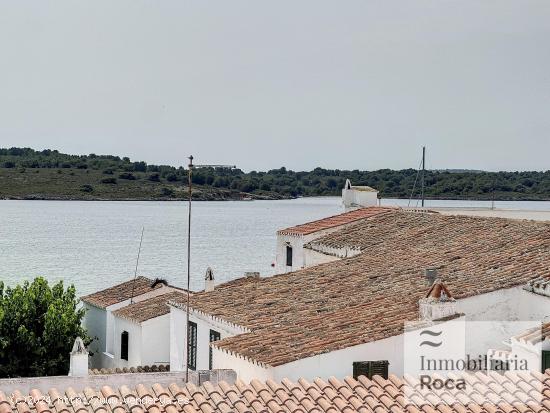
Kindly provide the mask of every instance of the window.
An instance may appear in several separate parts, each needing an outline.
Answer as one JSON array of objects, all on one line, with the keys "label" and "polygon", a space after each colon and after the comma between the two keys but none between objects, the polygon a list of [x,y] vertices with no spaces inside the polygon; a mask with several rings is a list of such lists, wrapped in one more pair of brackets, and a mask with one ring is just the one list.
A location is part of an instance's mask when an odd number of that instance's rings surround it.
[{"label": "window", "polygon": [[550,368],[550,351],[544,351],[543,349],[542,354],[542,371],[543,373],[547,370],[546,369]]},{"label": "window", "polygon": [[356,380],[361,375],[365,376],[371,380],[373,376],[378,375],[384,378],[384,379],[388,379],[388,368],[389,362],[386,360],[381,360],[379,361],[369,361],[353,362],[353,376]]},{"label": "window", "polygon": [[287,245],[286,248],[286,266],[292,266],[292,254],[293,250],[291,246]]},{"label": "window", "polygon": [[[209,341],[211,343],[220,340],[221,337],[219,332],[218,332],[214,330],[210,330]],[[212,370],[213,366],[212,353],[212,348],[213,347],[209,346],[209,370]]]},{"label": "window", "polygon": [[188,329],[187,352],[188,350],[188,367],[193,370],[196,370],[197,348],[197,324],[193,322],[189,322]]},{"label": "window", "polygon": [[129,335],[127,331],[123,331],[121,334],[121,340],[120,357],[123,361],[124,360],[128,361],[128,351]]}]

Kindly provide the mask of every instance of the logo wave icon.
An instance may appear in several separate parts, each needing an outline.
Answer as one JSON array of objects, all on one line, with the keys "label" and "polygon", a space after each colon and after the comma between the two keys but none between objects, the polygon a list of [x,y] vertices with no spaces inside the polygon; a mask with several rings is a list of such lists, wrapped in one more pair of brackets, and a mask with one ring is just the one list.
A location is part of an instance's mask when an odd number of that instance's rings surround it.
[{"label": "logo wave icon", "polygon": [[[426,340],[420,343],[420,346],[424,346],[437,347],[441,346],[442,342],[443,341],[435,342],[434,342]],[[424,330],[420,333],[421,337],[422,335],[426,335],[434,337],[439,337],[442,333],[441,331],[437,332],[436,332],[429,330]]]}]

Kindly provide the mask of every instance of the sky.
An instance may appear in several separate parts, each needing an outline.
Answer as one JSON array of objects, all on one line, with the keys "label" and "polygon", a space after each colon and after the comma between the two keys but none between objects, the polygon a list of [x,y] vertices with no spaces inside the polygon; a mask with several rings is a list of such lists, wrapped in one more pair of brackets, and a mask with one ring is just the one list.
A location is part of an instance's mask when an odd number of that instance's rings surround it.
[{"label": "sky", "polygon": [[60,1],[0,0],[0,147],[26,146],[38,149],[48,148],[76,154],[113,154],[158,164],[183,165],[190,153],[198,164],[235,164],[243,170],[266,170],[283,166],[296,170],[309,170],[315,167],[370,170],[382,168],[417,168],[423,144],[427,147],[427,168],[460,168],[494,170],[550,170],[550,0],[331,0],[219,0],[128,0]]}]

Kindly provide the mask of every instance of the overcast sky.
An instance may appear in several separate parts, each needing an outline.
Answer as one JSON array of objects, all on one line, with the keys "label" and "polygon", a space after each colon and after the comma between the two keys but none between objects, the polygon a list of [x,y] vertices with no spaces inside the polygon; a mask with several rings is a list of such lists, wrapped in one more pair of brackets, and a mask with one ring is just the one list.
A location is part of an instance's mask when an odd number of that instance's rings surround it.
[{"label": "overcast sky", "polygon": [[264,170],[282,166],[303,171],[318,166],[344,169],[417,168],[422,144],[427,146],[429,168],[464,168],[498,170],[550,170],[550,0],[512,0],[401,0],[313,0],[231,1],[134,0],[52,1],[0,0],[0,146],[29,146],[37,149],[52,148],[65,152],[114,154],[155,163],[180,165],[191,152],[199,163],[235,164],[245,170]]}]

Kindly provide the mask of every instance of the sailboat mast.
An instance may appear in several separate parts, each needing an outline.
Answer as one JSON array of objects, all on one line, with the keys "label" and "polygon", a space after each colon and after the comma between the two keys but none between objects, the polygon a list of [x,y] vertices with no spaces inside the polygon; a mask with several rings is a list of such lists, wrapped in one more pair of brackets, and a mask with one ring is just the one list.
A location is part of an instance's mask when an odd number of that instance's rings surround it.
[{"label": "sailboat mast", "polygon": [[421,206],[424,207],[425,201],[425,194],[424,196],[425,188],[425,146],[423,146],[422,149],[422,171],[421,190]]}]

